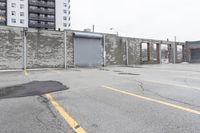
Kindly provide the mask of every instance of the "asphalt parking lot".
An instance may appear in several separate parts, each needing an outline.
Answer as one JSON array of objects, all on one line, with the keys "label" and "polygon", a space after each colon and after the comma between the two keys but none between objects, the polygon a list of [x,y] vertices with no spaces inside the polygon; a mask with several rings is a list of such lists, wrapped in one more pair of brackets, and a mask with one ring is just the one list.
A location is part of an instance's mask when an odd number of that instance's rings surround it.
[{"label": "asphalt parking lot", "polygon": [[116,66],[101,68],[71,68],[66,70],[58,69],[28,70],[27,72],[15,71],[0,71],[0,88],[28,83],[34,81],[55,81],[69,87],[69,89],[40,96],[34,96],[0,99],[0,133],[71,133],[75,132],[80,133],[86,132],[91,133],[200,133],[200,74],[200,64],[167,64],[165,65],[149,65],[130,67]]}]

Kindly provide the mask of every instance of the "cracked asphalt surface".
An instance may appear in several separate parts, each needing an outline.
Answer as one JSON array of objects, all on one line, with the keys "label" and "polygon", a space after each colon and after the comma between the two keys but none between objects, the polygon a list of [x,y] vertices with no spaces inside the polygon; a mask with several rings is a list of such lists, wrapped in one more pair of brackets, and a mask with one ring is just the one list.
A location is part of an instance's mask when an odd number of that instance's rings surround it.
[{"label": "cracked asphalt surface", "polygon": [[[72,68],[67,70],[57,69],[49,69],[29,71],[26,77],[23,72],[0,72],[0,88],[10,86],[36,81],[57,81],[70,88],[70,89],[59,92],[52,93],[52,95],[55,99],[65,110],[71,116],[89,133],[200,133],[200,115],[144,100],[133,97],[106,89],[102,87],[104,85],[135,94],[163,101],[195,110],[200,111],[200,77],[199,64],[167,64],[165,65],[148,65],[133,67],[122,67],[118,66],[114,67],[98,68],[94,69],[78,68]],[[69,133],[73,133],[72,129],[69,126],[58,113],[45,96],[31,96],[33,97],[28,97],[5,99],[0,99],[0,133]]]}]

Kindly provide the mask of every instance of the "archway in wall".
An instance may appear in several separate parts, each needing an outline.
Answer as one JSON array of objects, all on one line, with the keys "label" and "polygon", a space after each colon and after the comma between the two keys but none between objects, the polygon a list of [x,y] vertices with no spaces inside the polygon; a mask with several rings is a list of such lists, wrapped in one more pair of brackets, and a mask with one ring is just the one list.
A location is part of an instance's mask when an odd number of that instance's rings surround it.
[{"label": "archway in wall", "polygon": [[141,55],[141,59],[142,63],[147,63],[148,61],[148,54],[147,47],[147,43],[142,43],[141,46],[141,53],[142,51]]},{"label": "archway in wall", "polygon": [[157,48],[157,44],[153,44],[153,63],[157,63],[158,62],[157,57],[157,53],[158,49]]},{"label": "archway in wall", "polygon": [[170,63],[170,54],[169,45],[165,44],[161,44],[161,62],[162,64],[166,64]]},{"label": "archway in wall", "polygon": [[179,63],[183,62],[183,46],[181,45],[177,45],[177,63]]}]

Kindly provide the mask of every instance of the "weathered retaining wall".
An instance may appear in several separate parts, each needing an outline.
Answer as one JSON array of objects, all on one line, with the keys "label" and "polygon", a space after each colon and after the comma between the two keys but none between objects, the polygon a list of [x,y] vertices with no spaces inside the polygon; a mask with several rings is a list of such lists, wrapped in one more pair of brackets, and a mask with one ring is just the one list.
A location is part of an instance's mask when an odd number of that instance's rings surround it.
[{"label": "weathered retaining wall", "polygon": [[[66,66],[74,66],[74,38],[73,33],[76,31],[67,31],[65,38],[64,32],[53,31],[49,31],[33,29],[28,29],[26,36],[27,50],[27,68],[63,68],[65,63],[65,54],[64,43],[66,38]],[[106,65],[126,65],[141,64],[141,43],[147,43],[151,49],[148,53],[149,59],[148,63],[152,63],[153,57],[153,49],[152,51],[153,44],[159,44],[159,45],[163,44],[174,45],[174,42],[159,40],[146,39],[125,37],[120,37],[116,35],[110,34],[105,34],[105,47],[106,55],[105,59]],[[23,56],[24,34],[24,28],[9,27],[5,26],[0,26],[0,69],[23,69]],[[184,43],[177,43],[177,45],[184,45]]]},{"label": "weathered retaining wall", "polygon": [[122,39],[114,35],[106,35],[105,38],[105,43],[106,59],[106,65],[118,65],[122,64],[124,65],[126,61],[126,49],[125,44],[122,40]]},{"label": "weathered retaining wall", "polygon": [[43,67],[48,68],[53,67],[60,68],[64,67],[64,37],[62,32],[44,31],[33,30],[29,30],[27,34],[27,68],[41,68]]},{"label": "weathered retaining wall", "polygon": [[23,38],[21,33],[22,31],[22,29],[18,28],[13,29],[12,27],[0,27],[0,69],[18,69],[22,67],[22,63],[23,45]]}]

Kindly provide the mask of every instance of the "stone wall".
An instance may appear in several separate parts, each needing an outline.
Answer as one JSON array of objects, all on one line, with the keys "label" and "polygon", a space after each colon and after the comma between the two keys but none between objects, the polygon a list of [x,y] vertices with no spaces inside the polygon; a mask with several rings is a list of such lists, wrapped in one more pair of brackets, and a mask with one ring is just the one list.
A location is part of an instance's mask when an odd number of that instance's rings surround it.
[{"label": "stone wall", "polygon": [[[27,68],[64,68],[65,60],[65,56],[64,43],[66,38],[66,60],[66,65],[70,67],[74,66],[74,38],[73,33],[76,31],[68,30],[65,38],[64,34],[65,36],[64,32],[52,31],[32,29],[28,29],[26,36],[27,50]],[[149,48],[152,48],[153,44],[163,44],[174,45],[174,42],[159,40],[146,39],[125,37],[121,37],[116,35],[110,34],[105,34],[105,45],[106,57],[105,59],[106,65],[128,65],[141,64],[141,44],[145,43],[149,44]],[[24,29],[20,28],[4,26],[0,26],[0,69],[23,69],[23,63]],[[154,59],[152,57],[153,53],[154,54],[150,49],[149,55],[149,59],[148,63],[154,63],[150,60]],[[177,43],[177,45],[184,45],[184,43]]]},{"label": "stone wall", "polygon": [[8,27],[0,27],[0,69],[18,69],[22,68],[22,62],[23,46],[23,42],[22,29],[18,28]]},{"label": "stone wall", "polygon": [[44,68],[42,67],[48,68],[52,68],[50,67],[57,68],[63,68],[64,66],[64,37],[62,32],[48,31],[29,30],[27,34],[27,68]]}]

